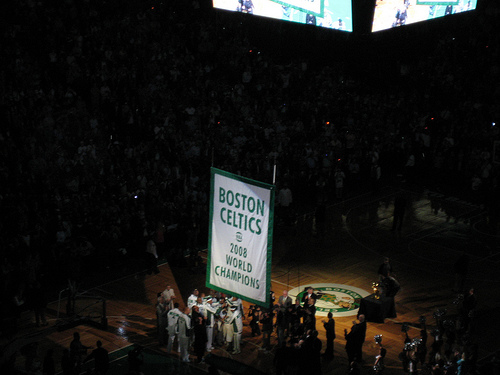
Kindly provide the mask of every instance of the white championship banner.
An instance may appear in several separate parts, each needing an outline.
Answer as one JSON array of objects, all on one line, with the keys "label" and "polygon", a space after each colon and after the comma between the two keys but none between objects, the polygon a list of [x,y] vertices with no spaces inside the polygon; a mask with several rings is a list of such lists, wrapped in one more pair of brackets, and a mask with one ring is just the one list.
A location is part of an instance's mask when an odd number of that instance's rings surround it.
[{"label": "white championship banner", "polygon": [[272,251],[272,237],[274,206],[274,186],[256,181],[226,172],[215,168],[211,168],[211,185],[210,208],[209,237],[206,286],[261,306],[269,306]]}]

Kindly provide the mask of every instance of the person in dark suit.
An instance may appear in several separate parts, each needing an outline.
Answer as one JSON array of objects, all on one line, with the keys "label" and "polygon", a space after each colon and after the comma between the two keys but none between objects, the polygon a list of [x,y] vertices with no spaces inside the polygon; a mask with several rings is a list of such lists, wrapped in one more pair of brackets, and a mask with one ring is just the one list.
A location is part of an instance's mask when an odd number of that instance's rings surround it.
[{"label": "person in dark suit", "polygon": [[358,318],[359,322],[354,322],[349,333],[345,330],[344,330],[346,342],[346,347],[345,347],[348,357],[349,364],[353,361],[362,362],[362,347],[365,340],[366,334],[366,323],[364,315],[359,315]]},{"label": "person in dark suit", "polygon": [[202,316],[198,316],[193,322],[194,338],[194,343],[193,345],[195,354],[197,358],[197,363],[201,362],[205,353],[207,341],[206,323]]},{"label": "person in dark suit", "polygon": [[315,330],[308,330],[305,338],[302,342],[300,346],[299,355],[301,355],[304,360],[300,362],[299,373],[321,374],[321,355],[322,343],[318,336],[318,332]]},{"label": "person in dark suit", "polygon": [[82,361],[82,356],[86,354],[87,349],[91,349],[91,347],[83,345],[80,340],[80,336],[79,332],[73,332],[73,339],[70,345],[70,358],[73,363],[77,373],[81,373],[80,372]]},{"label": "person in dark suit", "polygon": [[272,315],[274,310],[275,304],[276,299],[274,291],[270,291],[270,301],[269,305],[268,310],[271,314]]},{"label": "person in dark suit", "polygon": [[279,344],[278,347],[281,347],[281,344],[289,335],[291,319],[289,308],[292,306],[293,302],[292,298],[288,294],[288,290],[283,290],[282,295],[278,299],[278,311],[276,324],[277,326],[278,340]]},{"label": "person in dark suit", "polygon": [[273,321],[272,317],[268,311],[262,311],[261,314],[260,321],[262,324],[262,345],[260,349],[261,350],[268,351],[271,349],[270,338],[271,335],[273,330]]},{"label": "person in dark suit", "polygon": [[304,307],[308,305],[308,300],[310,299],[314,299],[315,301],[319,298],[318,297],[314,292],[313,288],[311,287],[307,287],[307,293],[303,295],[301,303],[302,302],[304,303]]},{"label": "person in dark suit", "polygon": [[300,304],[300,300],[297,298],[294,305],[289,308],[290,318],[290,336],[295,338],[300,337],[303,333],[303,326],[301,322],[303,314],[303,308]]},{"label": "person in dark suit", "polygon": [[94,367],[95,369],[95,374],[100,375],[105,375],[109,368],[109,360],[108,351],[102,347],[102,343],[99,339],[96,343],[97,348],[92,351],[86,358],[84,362],[94,359],[95,363]]},{"label": "person in dark suit", "polygon": [[334,339],[336,338],[335,329],[335,321],[333,318],[333,314],[329,311],[327,315],[328,321],[323,321],[323,325],[326,331],[327,343],[326,349],[323,355],[324,359],[332,360],[334,357]]},{"label": "person in dark suit", "polygon": [[387,276],[387,277],[382,276],[381,279],[381,284],[384,291],[384,296],[390,298],[394,298],[401,288],[399,283],[395,278],[391,276]]},{"label": "person in dark suit", "polygon": [[316,330],[316,309],[315,304],[316,300],[314,298],[310,298],[307,300],[307,304],[304,304],[303,310],[304,322],[304,327],[306,331],[309,330]]},{"label": "person in dark suit", "polygon": [[383,277],[387,277],[392,275],[390,274],[393,274],[393,269],[391,263],[390,265],[390,260],[388,257],[384,257],[383,259],[383,263],[379,266],[378,271],[379,278],[382,282]]},{"label": "person in dark suit", "polygon": [[167,330],[168,320],[167,316],[168,312],[168,305],[162,293],[158,293],[157,296],[156,312],[157,320],[157,330],[158,334],[159,344],[162,345],[166,344],[168,338],[166,328]]},{"label": "person in dark suit", "polygon": [[277,332],[278,338],[278,347],[281,348],[283,342],[286,342],[286,340],[289,335],[290,331],[291,313],[289,307],[284,310],[278,309],[276,321]]}]

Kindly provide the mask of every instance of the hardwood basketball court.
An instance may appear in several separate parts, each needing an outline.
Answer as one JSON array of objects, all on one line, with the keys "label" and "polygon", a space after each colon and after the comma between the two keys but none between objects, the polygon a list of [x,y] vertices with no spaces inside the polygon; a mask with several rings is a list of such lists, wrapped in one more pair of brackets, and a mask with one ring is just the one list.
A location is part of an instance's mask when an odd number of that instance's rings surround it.
[{"label": "hardwood basketball court", "polygon": [[[293,226],[276,226],[274,230],[272,276],[272,288],[278,297],[284,289],[302,288],[310,284],[327,283],[348,285],[371,293],[372,282],[378,280],[377,270],[383,256],[389,256],[402,288],[396,297],[397,317],[381,323],[369,323],[364,350],[363,373],[370,373],[377,350],[373,336],[381,334],[387,353],[385,374],[402,374],[403,370],[398,355],[403,350],[405,334],[401,330],[403,322],[409,323],[409,338],[419,337],[421,315],[426,318],[429,332],[435,324],[434,312],[445,309],[450,317],[457,314],[456,295],[452,290],[454,283],[453,264],[464,251],[470,255],[469,276],[465,285],[475,287],[479,300],[478,313],[474,320],[471,334],[479,343],[479,359],[494,353],[498,347],[496,336],[497,323],[492,323],[491,318],[499,307],[500,276],[497,270],[500,261],[498,239],[486,230],[482,211],[475,205],[426,191],[404,191],[409,203],[401,233],[391,232],[393,205],[396,190],[386,189],[378,195],[364,194],[328,206],[325,233],[316,228],[313,214],[299,216]],[[80,332],[82,344],[95,347],[96,340],[101,340],[105,348],[111,352],[122,349],[132,344],[140,344],[167,356],[165,348],[158,346],[155,309],[156,295],[168,284],[173,286],[182,305],[194,287],[204,291],[205,277],[204,272],[194,273],[184,267],[171,267],[164,263],[159,274],[148,275],[143,272],[125,276],[84,293],[106,297],[108,329],[104,331],[86,323],[60,332],[56,326],[57,300],[49,305],[49,328],[35,328],[30,313],[24,314],[20,332],[13,348],[31,342],[38,342],[38,359],[42,361],[48,347],[55,350],[54,358],[58,362],[64,348],[68,348],[75,330]],[[261,337],[251,337],[247,319],[245,319],[241,354],[233,356],[222,349],[213,350],[214,354],[233,358],[268,374],[273,374],[273,354],[259,351]],[[343,329],[350,329],[355,316],[336,317],[335,360],[323,364],[323,374],[344,374],[347,369],[347,357],[344,350]],[[187,368],[165,369],[165,373],[189,372],[189,368],[206,369],[206,365],[189,364]],[[319,337],[326,346],[325,332],[318,316]],[[17,356],[18,367],[22,368],[24,357]],[[275,332],[272,337],[272,344],[276,345],[277,340]],[[167,355],[178,357],[176,352]]]}]

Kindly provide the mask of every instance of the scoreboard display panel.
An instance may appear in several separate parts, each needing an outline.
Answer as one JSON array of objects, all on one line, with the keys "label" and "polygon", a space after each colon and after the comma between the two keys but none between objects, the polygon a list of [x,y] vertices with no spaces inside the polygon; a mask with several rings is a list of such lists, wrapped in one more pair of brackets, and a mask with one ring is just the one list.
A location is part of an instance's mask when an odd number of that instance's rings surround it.
[{"label": "scoreboard display panel", "polygon": [[478,0],[376,0],[372,30],[374,32],[415,23],[469,11],[476,9]]},{"label": "scoreboard display panel", "polygon": [[213,0],[213,4],[214,8],[243,13],[292,22],[304,24],[308,24],[320,27],[340,30],[348,32],[353,32],[352,9],[352,0]]}]

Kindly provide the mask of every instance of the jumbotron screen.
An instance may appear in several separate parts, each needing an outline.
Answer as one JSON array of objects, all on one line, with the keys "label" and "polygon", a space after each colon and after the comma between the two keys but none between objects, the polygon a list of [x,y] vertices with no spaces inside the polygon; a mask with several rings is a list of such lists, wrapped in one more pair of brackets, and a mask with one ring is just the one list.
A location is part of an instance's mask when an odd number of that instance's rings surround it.
[{"label": "jumbotron screen", "polygon": [[437,18],[473,10],[476,9],[477,0],[376,0],[372,30],[374,32]]},{"label": "jumbotron screen", "polygon": [[352,5],[351,0],[250,0],[213,0],[213,7],[230,11],[239,12],[298,23],[307,24],[350,32],[353,32],[352,11]]}]

